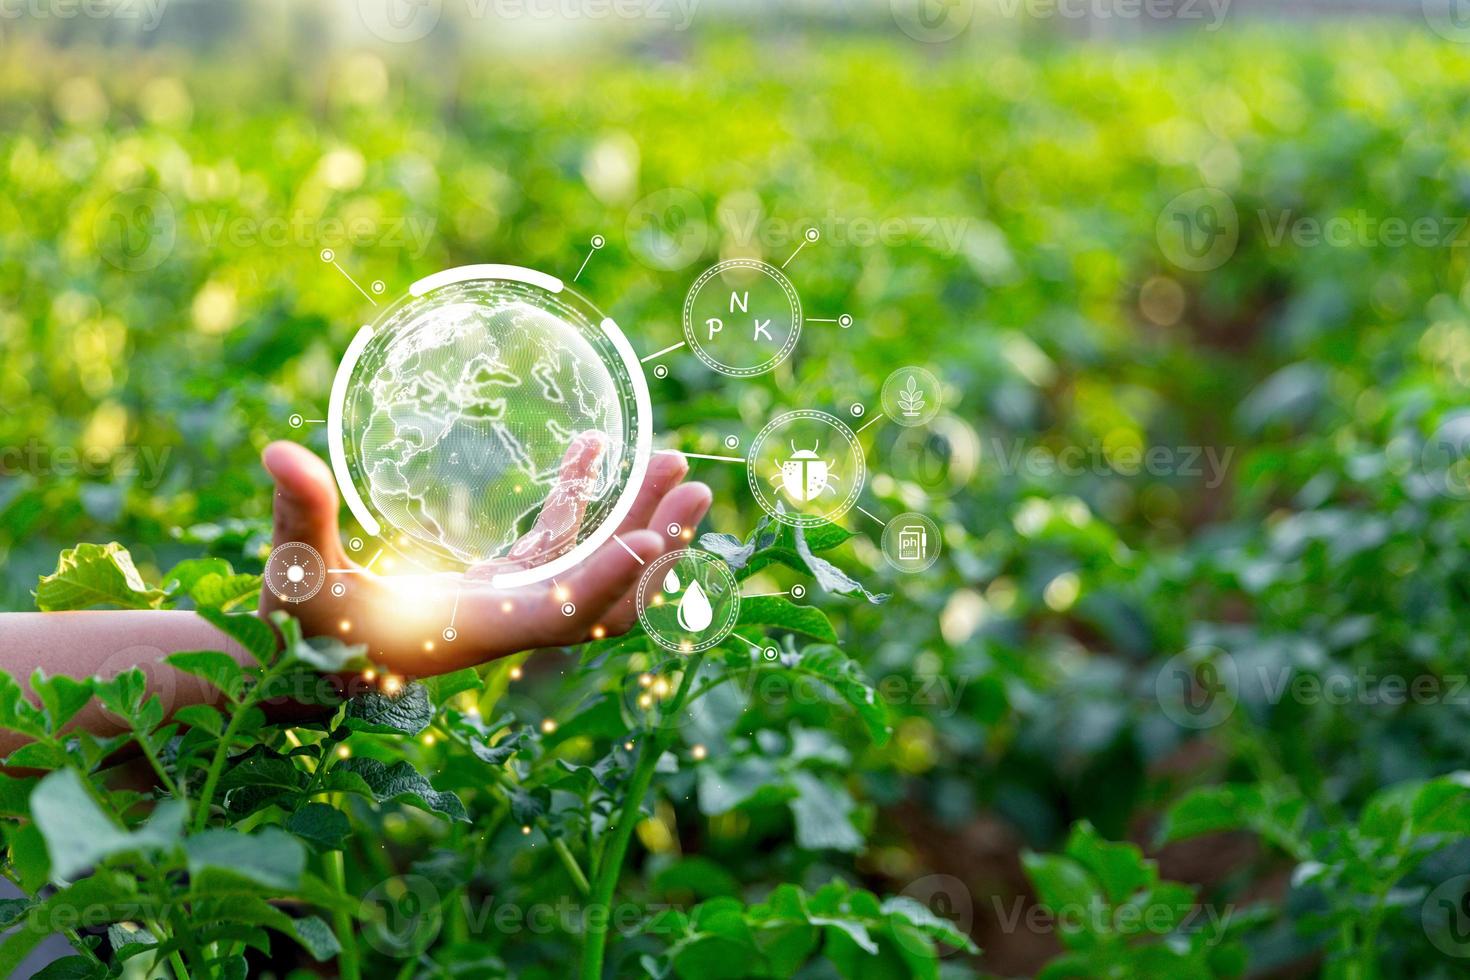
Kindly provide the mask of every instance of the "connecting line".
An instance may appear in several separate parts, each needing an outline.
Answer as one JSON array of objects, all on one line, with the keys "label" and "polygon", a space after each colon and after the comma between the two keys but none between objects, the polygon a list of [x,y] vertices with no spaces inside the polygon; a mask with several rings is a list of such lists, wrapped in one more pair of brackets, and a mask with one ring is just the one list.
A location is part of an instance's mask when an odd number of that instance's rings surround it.
[{"label": "connecting line", "polygon": [[365,571],[369,569],[383,553],[383,549],[379,549],[369,561],[363,566],[363,570]]},{"label": "connecting line", "polygon": [[882,520],[859,505],[854,505],[859,511],[886,528],[887,522]]},{"label": "connecting line", "polygon": [[730,635],[738,637],[757,651],[762,651],[762,646],[750,640],[737,632],[732,631]]},{"label": "connecting line", "polygon": [[330,574],[363,574],[367,570],[363,568],[330,568],[325,570]]},{"label": "connecting line", "polygon": [[839,323],[839,318],[825,318],[807,317],[803,316],[803,322]]},{"label": "connecting line", "polygon": [[318,423],[325,424],[327,420],[323,419],[315,419],[303,418],[302,421],[304,423]]},{"label": "connecting line", "polygon": [[592,255],[597,249],[591,249],[587,254],[577,273],[573,278],[573,282],[577,281],[577,280],[585,269]]},{"label": "connecting line", "polygon": [[376,307],[378,304],[371,294],[366,291],[334,258],[330,264],[335,268],[365,297]]},{"label": "connecting line", "polygon": [[644,363],[685,346],[686,342],[682,341],[639,359],[640,363]]},{"label": "connecting line", "polygon": [[778,596],[784,596],[790,594],[789,590],[785,591],[763,593],[759,593],[742,595],[742,598],[773,597]]},{"label": "connecting line", "polygon": [[461,589],[457,586],[449,624],[449,628],[453,628],[457,614],[457,610],[460,599]]},{"label": "connecting line", "polygon": [[860,433],[870,426],[886,417],[883,412],[877,412],[870,420],[857,429],[855,434]]},{"label": "connecting line", "polygon": [[644,560],[629,546],[626,543],[620,536],[615,533],[612,538],[630,555],[641,565],[645,564]]},{"label": "connecting line", "polygon": [[681,452],[684,457],[736,463],[747,463],[746,458],[741,457],[685,452]]},{"label": "connecting line", "polygon": [[796,249],[780,267],[783,271],[790,263],[808,243],[806,238],[803,236]]}]

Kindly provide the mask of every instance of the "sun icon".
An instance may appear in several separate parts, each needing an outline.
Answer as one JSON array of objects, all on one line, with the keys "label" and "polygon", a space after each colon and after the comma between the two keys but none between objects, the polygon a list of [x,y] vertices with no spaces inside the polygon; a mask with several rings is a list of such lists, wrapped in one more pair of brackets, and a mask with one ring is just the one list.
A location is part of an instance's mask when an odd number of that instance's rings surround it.
[{"label": "sun icon", "polygon": [[302,542],[287,542],[276,547],[271,553],[266,564],[265,576],[266,584],[273,594],[283,601],[297,603],[305,601],[315,596],[325,579],[326,569],[319,552],[311,546]]}]

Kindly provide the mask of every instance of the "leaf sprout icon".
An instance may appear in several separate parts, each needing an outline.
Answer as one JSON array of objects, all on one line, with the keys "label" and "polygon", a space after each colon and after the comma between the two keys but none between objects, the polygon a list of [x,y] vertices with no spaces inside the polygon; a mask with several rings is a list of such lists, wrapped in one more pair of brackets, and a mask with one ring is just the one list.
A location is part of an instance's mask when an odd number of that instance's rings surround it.
[{"label": "leaf sprout icon", "polygon": [[[682,629],[697,633],[707,628],[713,620],[713,608],[709,598],[697,579],[691,581],[677,604],[677,621]],[[665,577],[662,590],[670,596],[680,593],[681,583],[675,570],[671,568]]]},{"label": "leaf sprout icon", "polygon": [[923,411],[925,404],[924,390],[918,387],[914,376],[910,374],[905,388],[898,393],[898,401],[900,409],[906,417],[918,417]]}]

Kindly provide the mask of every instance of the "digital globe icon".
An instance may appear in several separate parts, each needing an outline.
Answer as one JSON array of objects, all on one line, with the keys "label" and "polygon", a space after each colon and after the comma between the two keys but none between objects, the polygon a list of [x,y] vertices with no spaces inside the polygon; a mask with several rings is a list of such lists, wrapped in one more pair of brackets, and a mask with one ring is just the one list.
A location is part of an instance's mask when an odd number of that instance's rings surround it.
[{"label": "digital globe icon", "polygon": [[[333,469],[347,505],[366,531],[418,559],[461,567],[497,559],[505,563],[491,584],[505,588],[545,580],[575,565],[609,538],[628,512],[645,473],[651,446],[651,406],[639,360],[616,324],[553,276],[516,266],[478,264],[429,275],[354,337],[338,369],[327,419]],[[562,463],[575,443],[589,464],[567,480]],[[546,511],[540,534],[525,537]]]}]

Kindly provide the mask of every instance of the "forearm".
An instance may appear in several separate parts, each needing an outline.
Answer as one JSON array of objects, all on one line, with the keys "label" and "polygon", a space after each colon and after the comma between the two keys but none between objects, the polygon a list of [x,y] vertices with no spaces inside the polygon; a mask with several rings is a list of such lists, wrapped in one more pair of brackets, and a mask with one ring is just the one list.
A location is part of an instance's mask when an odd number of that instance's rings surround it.
[{"label": "forearm", "polygon": [[[136,666],[147,674],[149,694],[158,694],[168,717],[187,705],[218,702],[218,693],[203,682],[168,665],[164,659],[173,653],[198,650],[221,650],[245,665],[251,658],[241,646],[193,612],[144,610],[37,613],[0,613],[0,667],[27,688],[30,675],[38,667],[51,675],[65,675],[79,679],[95,675],[110,677]],[[103,736],[127,730],[120,720],[105,714],[94,701],[81,711],[72,725]],[[0,759],[26,741],[23,736],[0,731]]]}]

